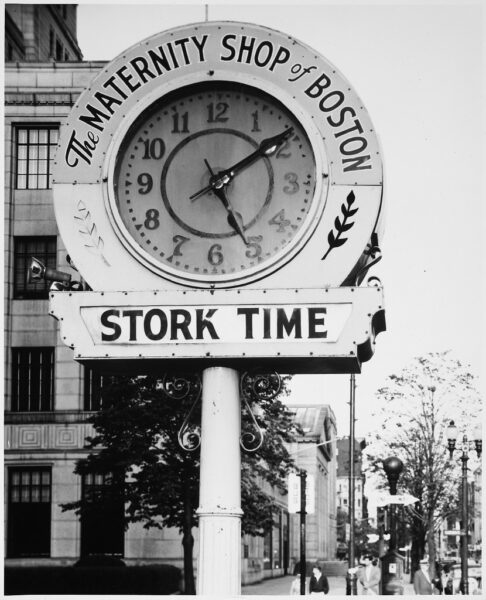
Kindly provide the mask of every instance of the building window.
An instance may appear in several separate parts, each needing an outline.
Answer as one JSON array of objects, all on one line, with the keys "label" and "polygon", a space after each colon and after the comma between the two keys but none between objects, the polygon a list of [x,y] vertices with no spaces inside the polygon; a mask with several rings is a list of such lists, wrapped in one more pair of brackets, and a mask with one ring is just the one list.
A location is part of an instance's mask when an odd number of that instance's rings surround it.
[{"label": "building window", "polygon": [[116,376],[104,374],[98,371],[85,367],[84,372],[84,410],[89,411],[97,411],[103,409],[103,388],[116,383],[118,378]]},{"label": "building window", "polygon": [[50,189],[51,180],[51,166],[55,149],[58,141],[58,127],[45,127],[41,128],[33,127],[20,127],[16,129],[16,189]]},{"label": "building window", "polygon": [[98,555],[109,555],[124,556],[124,508],[123,479],[121,475],[115,476],[111,473],[87,473],[82,475],[82,497],[86,503],[81,518],[81,556]]},{"label": "building window", "polygon": [[53,410],[54,385],[54,347],[21,347],[12,349],[12,406],[11,410],[16,412],[25,411],[39,412]]},{"label": "building window", "polygon": [[29,282],[27,280],[29,265],[32,257],[38,258],[49,268],[56,269],[56,261],[57,241],[55,236],[38,236],[36,237],[15,237],[14,242],[14,299],[47,299],[49,290],[51,283],[45,280]]},{"label": "building window", "polygon": [[51,470],[47,467],[38,468],[22,467],[22,468],[9,468],[8,509],[8,519],[7,556],[12,557],[45,557],[50,555],[51,503]]}]

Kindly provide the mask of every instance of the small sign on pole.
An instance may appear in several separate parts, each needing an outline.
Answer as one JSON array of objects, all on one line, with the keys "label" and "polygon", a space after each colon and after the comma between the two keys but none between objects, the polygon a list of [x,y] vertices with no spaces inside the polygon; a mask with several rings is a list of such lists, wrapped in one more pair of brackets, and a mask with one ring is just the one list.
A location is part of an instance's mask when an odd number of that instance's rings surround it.
[{"label": "small sign on pole", "polygon": [[[291,514],[296,514],[300,512],[300,488],[301,478],[295,473],[290,473],[288,477],[288,512]],[[315,480],[314,476],[308,474],[306,480],[306,514],[314,514],[315,510]]]}]

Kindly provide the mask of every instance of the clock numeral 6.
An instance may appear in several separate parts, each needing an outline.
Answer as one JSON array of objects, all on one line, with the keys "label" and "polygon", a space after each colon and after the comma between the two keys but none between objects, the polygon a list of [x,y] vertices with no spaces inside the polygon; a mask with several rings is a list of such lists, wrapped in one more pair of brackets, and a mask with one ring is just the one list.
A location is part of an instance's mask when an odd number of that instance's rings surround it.
[{"label": "clock numeral 6", "polygon": [[214,266],[218,266],[222,264],[224,257],[222,251],[222,246],[219,244],[215,244],[210,247],[208,254],[208,260],[210,264]]},{"label": "clock numeral 6", "polygon": [[160,224],[159,217],[159,211],[156,209],[150,209],[146,211],[146,219],[144,222],[144,226],[149,230],[154,230],[158,228]]},{"label": "clock numeral 6", "polygon": [[138,188],[139,193],[144,195],[149,193],[152,189],[153,185],[153,181],[151,175],[148,173],[142,173],[138,176],[137,180],[138,184],[143,187]]},{"label": "clock numeral 6", "polygon": [[289,182],[289,185],[285,185],[283,188],[284,193],[289,194],[293,194],[297,193],[300,187],[297,181],[298,177],[297,173],[290,172],[286,173],[284,177],[287,182]]},{"label": "clock numeral 6", "polygon": [[139,138],[138,141],[144,145],[144,153],[142,157],[143,160],[153,159],[157,160],[161,159],[165,152],[165,144],[161,138],[147,139]]},{"label": "clock numeral 6", "polygon": [[248,237],[248,248],[245,254],[247,258],[257,258],[261,255],[262,251],[260,244],[263,240],[263,236],[259,235],[260,236],[254,236]]}]

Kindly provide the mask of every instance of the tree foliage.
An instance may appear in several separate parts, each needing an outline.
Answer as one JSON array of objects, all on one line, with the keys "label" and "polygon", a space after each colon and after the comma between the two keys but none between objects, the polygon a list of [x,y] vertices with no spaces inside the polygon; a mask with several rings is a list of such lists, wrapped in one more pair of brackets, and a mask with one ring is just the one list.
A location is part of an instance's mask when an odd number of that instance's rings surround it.
[{"label": "tree foliage", "polygon": [[465,429],[470,433],[471,423],[481,423],[481,404],[474,377],[466,365],[451,357],[447,351],[416,358],[401,373],[390,375],[386,385],[377,391],[378,410],[374,414],[377,425],[377,431],[367,447],[369,470],[377,474],[383,487],[387,487],[381,460],[390,456],[396,456],[404,462],[404,468],[399,481],[399,487],[420,500],[403,513],[410,525],[412,540],[412,566],[417,566],[427,543],[431,567],[435,562],[435,533],[442,521],[457,510],[458,486],[461,480],[458,456],[450,460],[447,449],[446,428],[452,418],[460,430]]},{"label": "tree foliage", "polygon": [[[126,527],[131,522],[142,522],[144,527],[174,527],[184,534],[185,570],[192,569],[192,542],[191,529],[198,524],[195,512],[198,506],[199,480],[199,450],[188,452],[180,446],[178,436],[186,416],[190,412],[194,432],[200,422],[200,401],[196,390],[183,397],[168,395],[160,379],[148,376],[119,378],[116,383],[103,391],[103,409],[94,414],[90,420],[97,434],[87,439],[88,456],[77,462],[76,472],[80,474],[91,472],[101,473],[116,472],[125,474]],[[299,428],[293,421],[292,414],[279,399],[260,399],[254,393],[247,399],[259,426],[264,432],[263,443],[259,449],[251,453],[242,452],[241,484],[243,516],[242,532],[261,536],[271,526],[274,512],[278,507],[271,489],[286,493],[286,477],[294,464],[284,444],[294,441]],[[82,498],[76,502],[63,505],[63,510],[74,510],[79,514],[89,510],[89,503]],[[250,431],[254,424],[249,411],[242,405],[242,432]],[[287,393],[285,380],[282,394]]]}]

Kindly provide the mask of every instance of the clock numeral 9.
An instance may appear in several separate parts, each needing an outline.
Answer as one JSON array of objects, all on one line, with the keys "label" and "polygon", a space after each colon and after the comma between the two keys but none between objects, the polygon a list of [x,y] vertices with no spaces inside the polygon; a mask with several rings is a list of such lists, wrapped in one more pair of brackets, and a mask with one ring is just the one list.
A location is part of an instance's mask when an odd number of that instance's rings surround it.
[{"label": "clock numeral 9", "polygon": [[146,219],[144,223],[145,228],[149,230],[154,230],[158,228],[160,224],[159,217],[159,211],[156,209],[149,209],[146,213]]},{"label": "clock numeral 9", "polygon": [[298,177],[297,173],[289,172],[284,175],[285,180],[289,182],[289,185],[285,185],[283,188],[284,193],[289,194],[293,194],[297,193],[300,187],[297,181]]},{"label": "clock numeral 9", "polygon": [[247,258],[257,258],[261,255],[262,251],[260,244],[263,240],[263,236],[259,235],[260,236],[254,236],[248,237],[248,249],[245,253]]},{"label": "clock numeral 9", "polygon": [[228,117],[224,117],[224,116],[229,108],[228,104],[224,102],[218,102],[215,106],[212,102],[207,106],[208,110],[208,117],[207,122],[209,123],[224,122],[228,121]]},{"label": "clock numeral 9", "polygon": [[165,152],[165,144],[161,138],[155,138],[151,140],[140,138],[139,142],[143,143],[144,147],[144,153],[142,157],[143,160],[153,159],[157,160],[161,159]]},{"label": "clock numeral 9", "polygon": [[218,266],[223,263],[224,257],[222,251],[222,246],[219,244],[215,244],[210,247],[208,254],[208,260],[210,264],[214,266]]},{"label": "clock numeral 9", "polygon": [[144,195],[149,193],[152,189],[153,185],[153,181],[151,175],[148,173],[141,173],[137,179],[137,183],[141,186],[138,190],[140,194]]}]

